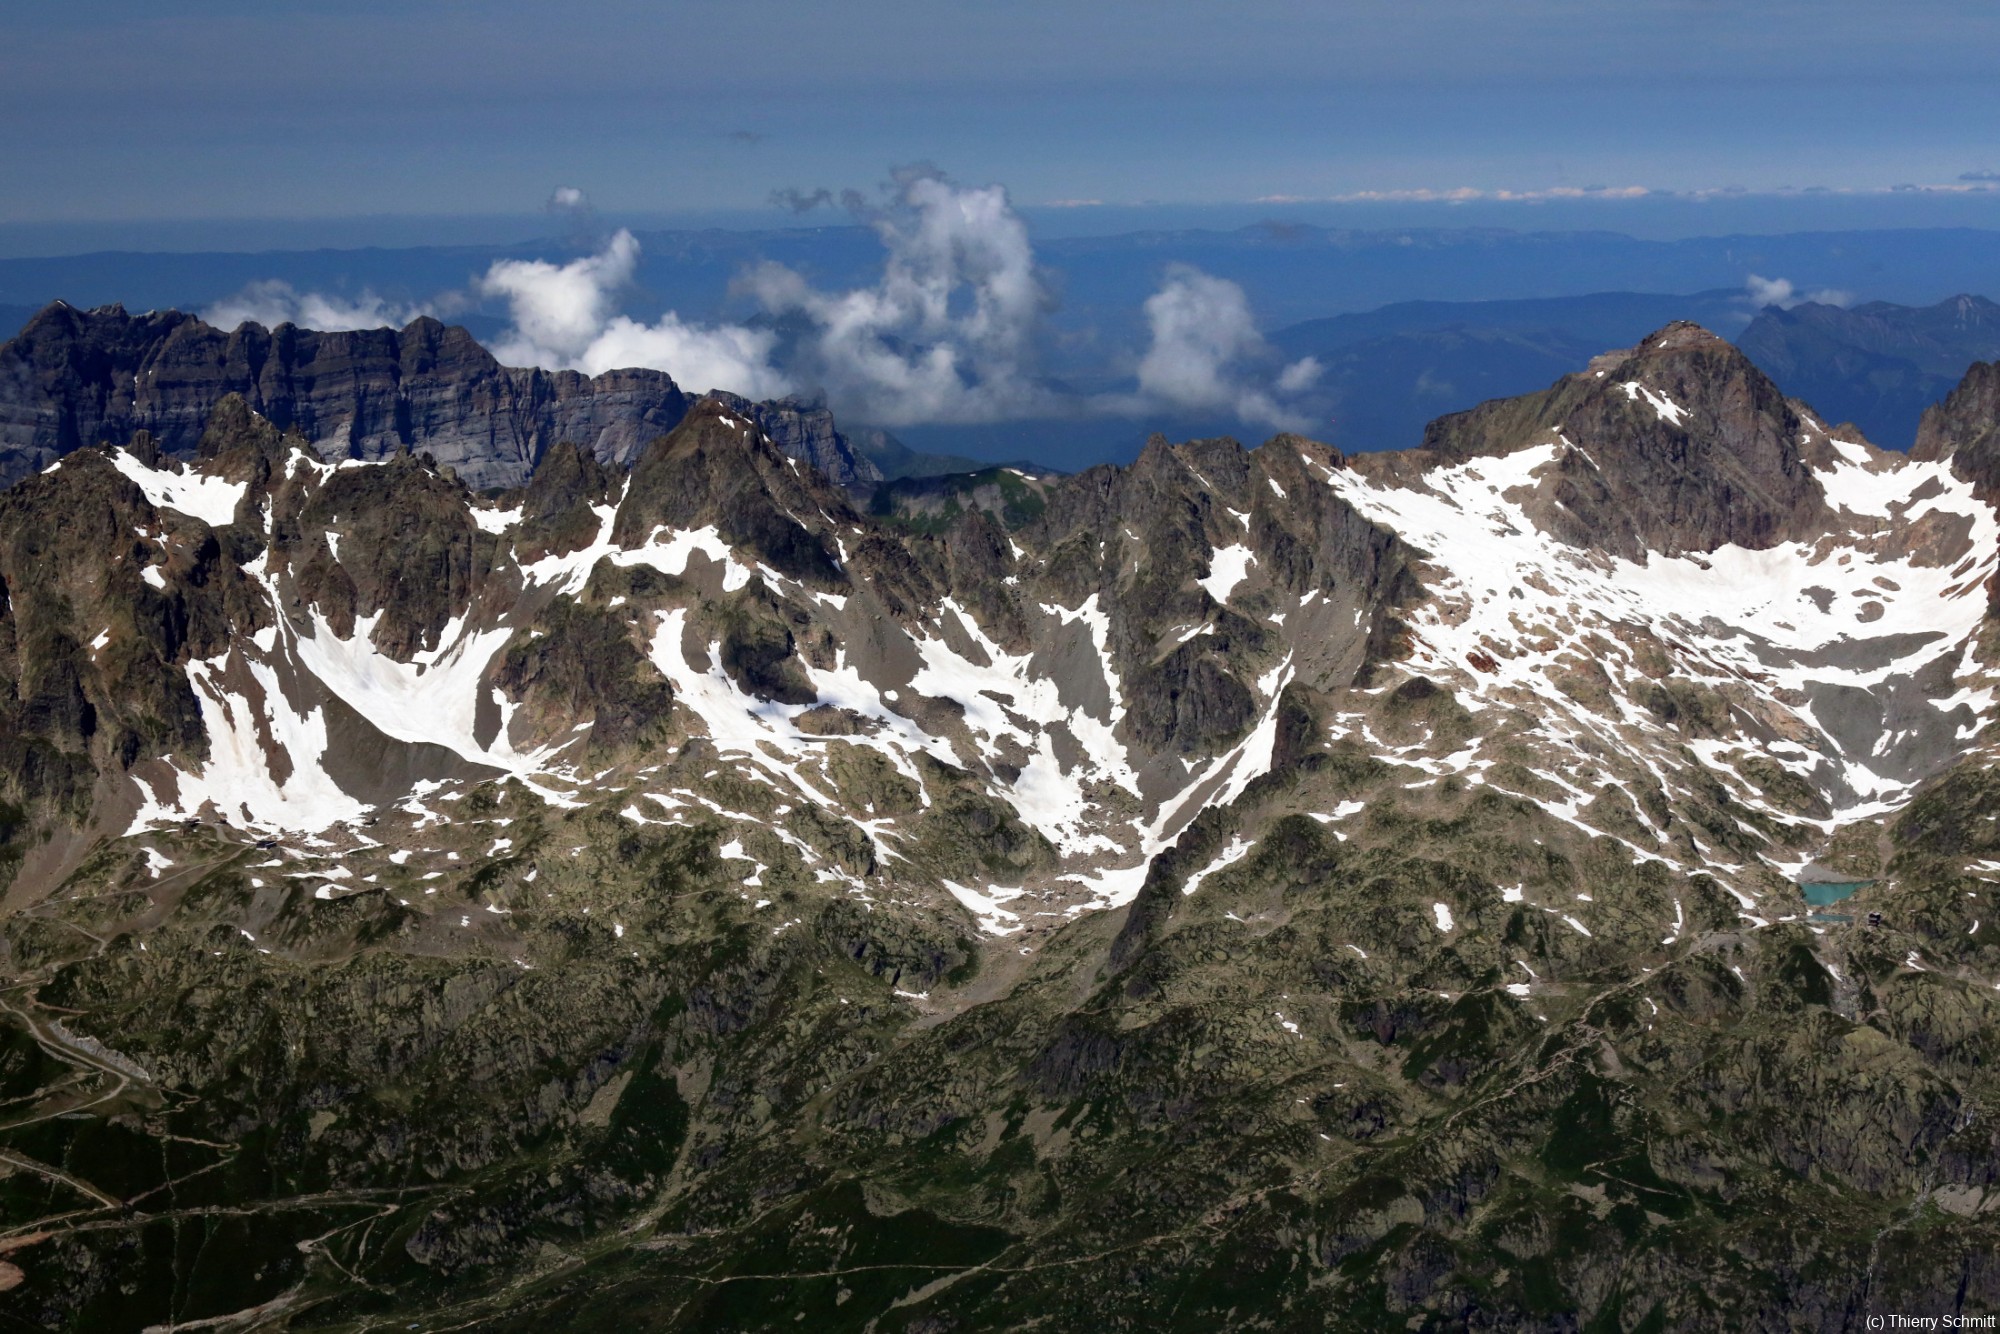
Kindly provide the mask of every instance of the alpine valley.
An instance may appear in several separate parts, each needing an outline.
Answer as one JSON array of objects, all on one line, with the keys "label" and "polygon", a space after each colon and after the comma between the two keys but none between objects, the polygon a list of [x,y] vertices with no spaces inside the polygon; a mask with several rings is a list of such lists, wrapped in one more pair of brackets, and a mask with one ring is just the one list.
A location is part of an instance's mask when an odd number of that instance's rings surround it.
[{"label": "alpine valley", "polygon": [[2000,611],[2000,363],[1977,365],[1899,454],[1824,422],[1714,334],[1677,322],[1534,393],[1434,421],[1416,449],[1348,456],[1309,439],[1153,441],[1131,466],[878,489],[822,408],[687,395],[656,371],[585,377],[510,370],[444,325],[341,335],[52,308],[1,353],[0,684],[0,1326],[25,1329],[570,1330],[1862,1330],[1881,1312],[2000,1309]]}]

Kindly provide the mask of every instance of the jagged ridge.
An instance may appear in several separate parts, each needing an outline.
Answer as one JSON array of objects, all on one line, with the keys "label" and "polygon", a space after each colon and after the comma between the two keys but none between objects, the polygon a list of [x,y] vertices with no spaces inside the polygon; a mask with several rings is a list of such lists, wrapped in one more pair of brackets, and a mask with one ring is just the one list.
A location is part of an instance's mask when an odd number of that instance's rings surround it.
[{"label": "jagged ridge", "polygon": [[[82,312],[59,302],[44,309],[14,338],[0,345],[0,484],[11,482],[84,445],[127,443],[143,430],[171,457],[188,458],[214,409],[234,393],[283,430],[295,430],[327,457],[379,461],[400,452],[427,453],[477,489],[522,485],[548,450],[565,441],[581,444],[603,463],[628,465],[644,445],[677,424],[692,399],[663,372],[635,368],[597,375],[502,367],[467,331],[424,316],[401,330],[321,332],[284,325],[272,331],[251,322],[226,332],[176,310],[131,316],[118,306]],[[734,400],[788,450],[845,486],[865,487],[880,479],[872,464],[856,455],[823,406],[791,400],[766,404]]]}]

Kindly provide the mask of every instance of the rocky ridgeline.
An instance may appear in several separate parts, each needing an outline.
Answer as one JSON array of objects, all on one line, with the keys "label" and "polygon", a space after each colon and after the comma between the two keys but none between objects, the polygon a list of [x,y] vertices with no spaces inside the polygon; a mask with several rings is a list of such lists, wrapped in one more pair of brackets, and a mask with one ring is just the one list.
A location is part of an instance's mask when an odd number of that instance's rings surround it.
[{"label": "rocky ridgeline", "polygon": [[[629,465],[646,443],[674,427],[692,399],[663,372],[633,368],[597,375],[502,367],[466,330],[424,317],[399,330],[321,332],[285,325],[269,330],[250,322],[226,332],[176,310],[133,316],[117,305],[84,312],[55,302],[0,348],[0,484],[14,481],[84,445],[128,443],[143,431],[171,458],[189,459],[215,408],[232,393],[283,430],[296,431],[327,457],[379,461],[400,452],[427,454],[477,489],[523,485],[547,451],[565,440],[577,444],[606,464]],[[823,407],[790,400],[764,404],[737,400],[785,449],[824,472],[839,485],[864,489],[879,478],[874,466],[854,453]]]},{"label": "rocky ridgeline", "polygon": [[[36,1324],[108,1329],[222,1320],[287,1327],[810,1328],[1856,1328],[1873,1311],[1983,1309],[1999,1301],[2000,786],[1991,775],[1996,640],[1987,602],[2000,536],[1980,458],[1995,421],[1978,368],[1907,460],[1830,429],[1706,331],[1675,325],[1550,387],[1435,423],[1420,450],[1352,458],[1310,440],[1152,442],[1129,467],[908,489],[866,514],[752,403],[708,395],[632,454],[555,443],[497,496],[422,456],[350,457],[226,395],[174,448],[136,428],[122,449],[77,448],[0,495],[0,926],[12,1040],[0,1050],[9,1299]],[[1831,914],[1808,906],[1796,882],[1813,862],[1869,885]]]}]

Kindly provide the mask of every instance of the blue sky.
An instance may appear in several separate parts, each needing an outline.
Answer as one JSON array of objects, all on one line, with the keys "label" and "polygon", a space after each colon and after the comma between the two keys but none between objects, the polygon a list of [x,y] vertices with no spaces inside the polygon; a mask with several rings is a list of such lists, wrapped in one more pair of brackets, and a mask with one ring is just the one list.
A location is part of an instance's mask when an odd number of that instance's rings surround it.
[{"label": "blue sky", "polygon": [[521,0],[179,0],[173,2],[11,0],[0,14],[0,221],[528,213],[557,182],[577,184],[605,211],[664,213],[759,209],[776,188],[869,185],[892,163],[934,160],[965,181],[1004,183],[1023,206],[1075,200],[1209,204],[1460,190],[1530,192],[1608,187],[1687,192],[1958,186],[1966,173],[2000,173],[2000,8],[1986,3],[1705,0],[1378,0],[1219,4],[1110,0],[956,6],[913,0],[525,3]]}]

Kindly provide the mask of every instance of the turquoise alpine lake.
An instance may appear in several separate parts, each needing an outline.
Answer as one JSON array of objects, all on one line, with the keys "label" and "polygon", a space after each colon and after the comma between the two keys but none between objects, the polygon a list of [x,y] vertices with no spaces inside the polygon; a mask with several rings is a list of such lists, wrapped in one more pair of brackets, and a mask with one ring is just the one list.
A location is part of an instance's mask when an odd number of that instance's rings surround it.
[{"label": "turquoise alpine lake", "polygon": [[1874,883],[1871,879],[1850,881],[1830,881],[1801,883],[1800,887],[1807,904],[1817,907],[1823,907],[1845,900],[1857,891]]}]

